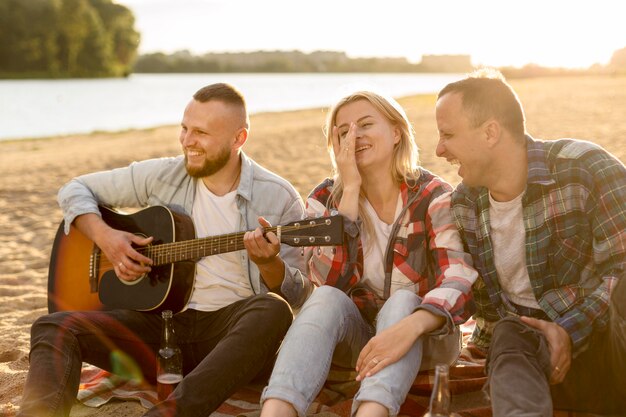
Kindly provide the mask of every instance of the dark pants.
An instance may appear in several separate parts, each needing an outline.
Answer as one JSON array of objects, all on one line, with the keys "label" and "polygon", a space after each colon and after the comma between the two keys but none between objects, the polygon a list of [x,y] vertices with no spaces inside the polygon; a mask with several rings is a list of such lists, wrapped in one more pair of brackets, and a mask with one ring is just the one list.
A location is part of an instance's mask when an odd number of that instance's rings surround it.
[{"label": "dark pants", "polygon": [[626,280],[622,279],[612,293],[610,308],[610,325],[603,331],[596,331],[592,334],[589,348],[572,360],[571,368],[562,383],[550,386],[548,381],[552,371],[547,341],[540,332],[526,325],[517,318],[505,318],[496,325],[487,361],[488,384],[494,416],[553,416],[553,409],[617,415],[626,415]]},{"label": "dark pants", "polygon": [[[292,321],[293,315],[289,305],[281,298],[272,294],[254,296],[213,312],[188,310],[174,316],[174,327],[183,356],[184,379],[168,399],[147,411],[146,416],[207,416],[217,408],[236,390],[252,380],[263,370],[271,367],[280,344]],[[30,368],[25,387],[20,416],[68,416],[76,398],[80,379],[81,366],[83,361],[113,372],[142,377],[154,384],[156,370],[155,353],[159,347],[162,329],[160,315],[126,310],[115,310],[104,312],[58,312],[41,317],[32,325],[31,334]]]}]

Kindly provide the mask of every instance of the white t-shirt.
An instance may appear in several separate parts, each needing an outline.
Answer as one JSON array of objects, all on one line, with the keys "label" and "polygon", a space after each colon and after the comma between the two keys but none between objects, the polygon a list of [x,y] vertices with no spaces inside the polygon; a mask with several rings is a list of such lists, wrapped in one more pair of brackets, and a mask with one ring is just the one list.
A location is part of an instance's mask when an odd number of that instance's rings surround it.
[{"label": "white t-shirt", "polygon": [[[214,311],[253,295],[251,285],[244,272],[241,259],[243,251],[237,251],[208,256],[201,259],[196,266],[196,276],[193,292],[187,307],[193,309],[204,311]],[[192,218],[194,222],[197,238],[212,236],[239,232],[240,214],[236,204],[236,190],[228,193],[223,196],[217,196],[207,189],[202,181],[197,181],[197,188],[192,210]]]},{"label": "white t-shirt", "polygon": [[490,205],[489,213],[491,229],[490,233],[493,249],[495,266],[500,284],[505,293],[513,303],[531,308],[540,309],[532,290],[526,264],[525,237],[525,230],[523,221],[522,194],[509,202],[498,202],[489,195]]},{"label": "white t-shirt", "polygon": [[[368,235],[364,229],[361,236],[363,246],[364,260],[363,278],[361,282],[366,285],[371,289],[381,298],[384,294],[384,286],[385,276],[384,272],[385,258],[385,254],[393,224],[388,224],[381,220],[369,201],[365,199],[365,210],[373,226],[374,238]],[[397,205],[394,217],[394,223],[402,209],[402,199],[399,193],[398,198]]]}]

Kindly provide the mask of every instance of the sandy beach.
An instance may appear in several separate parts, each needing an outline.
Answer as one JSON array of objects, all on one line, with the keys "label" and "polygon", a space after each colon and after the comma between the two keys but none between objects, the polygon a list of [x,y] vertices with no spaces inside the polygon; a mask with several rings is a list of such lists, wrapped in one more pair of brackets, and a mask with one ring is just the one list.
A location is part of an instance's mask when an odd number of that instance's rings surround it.
[{"label": "sandy beach", "polygon": [[[135,160],[180,154],[177,126],[165,126],[152,129],[0,142],[0,309],[0,416],[11,416],[17,412],[28,367],[29,333],[32,322],[47,312],[47,281],[50,250],[61,216],[56,200],[56,192],[65,182],[80,174],[123,166]],[[536,138],[551,139],[570,137],[592,141],[606,148],[621,160],[626,162],[626,77],[572,77],[516,80],[510,82],[518,93],[526,111],[528,132]],[[291,181],[303,197],[322,179],[330,173],[330,165],[322,132],[326,109],[313,109],[300,111],[252,115],[250,137],[244,148],[247,154],[266,167]],[[456,169],[434,154],[438,137],[434,116],[435,95],[400,98],[414,126],[421,154],[422,165],[455,185],[459,182]],[[76,405],[71,416],[139,416],[144,409],[136,402],[114,402],[97,409]]]}]

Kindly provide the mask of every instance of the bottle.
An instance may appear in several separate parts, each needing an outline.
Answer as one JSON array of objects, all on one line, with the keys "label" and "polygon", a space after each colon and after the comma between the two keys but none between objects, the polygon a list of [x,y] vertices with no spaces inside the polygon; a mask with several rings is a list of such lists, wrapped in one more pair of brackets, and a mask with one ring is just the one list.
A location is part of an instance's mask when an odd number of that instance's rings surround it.
[{"label": "bottle", "polygon": [[449,366],[446,364],[437,364],[435,368],[435,377],[429,405],[429,410],[423,417],[454,417],[459,414],[450,412],[450,402],[449,379]]},{"label": "bottle", "polygon": [[173,315],[171,310],[165,310],[162,312],[163,324],[163,330],[161,344],[158,354],[157,361],[157,394],[159,402],[165,400],[174,390],[179,382],[183,379],[182,368],[182,354],[177,344],[176,338],[173,325]]}]

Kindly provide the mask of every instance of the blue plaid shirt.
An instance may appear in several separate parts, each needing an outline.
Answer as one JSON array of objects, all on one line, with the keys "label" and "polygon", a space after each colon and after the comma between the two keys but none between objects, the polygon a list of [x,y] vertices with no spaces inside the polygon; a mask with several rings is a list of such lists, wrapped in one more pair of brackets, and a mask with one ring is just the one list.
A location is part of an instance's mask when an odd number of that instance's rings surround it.
[{"label": "blue plaid shirt", "polygon": [[[616,158],[595,144],[569,139],[553,141],[540,141],[527,136],[528,174],[526,190],[522,200],[524,225],[526,232],[526,264],[533,292],[541,308],[535,316],[554,321],[564,328],[571,336],[574,356],[585,348],[592,331],[606,327],[611,290],[624,275],[626,270],[626,167]],[[452,195],[452,208],[455,221],[467,251],[471,254],[480,276],[472,287],[477,309],[475,316],[477,325],[471,339],[478,347],[488,348],[494,323],[508,314],[529,314],[515,309],[501,289],[495,267],[492,243],[490,238],[489,201],[488,190],[483,187],[471,188],[461,183]]]}]

